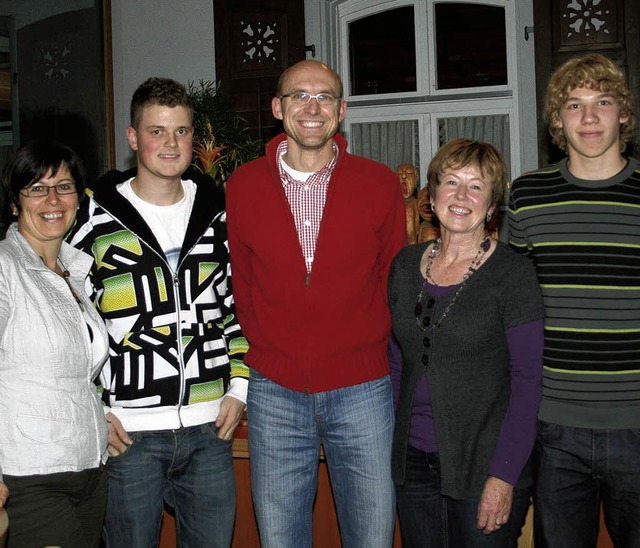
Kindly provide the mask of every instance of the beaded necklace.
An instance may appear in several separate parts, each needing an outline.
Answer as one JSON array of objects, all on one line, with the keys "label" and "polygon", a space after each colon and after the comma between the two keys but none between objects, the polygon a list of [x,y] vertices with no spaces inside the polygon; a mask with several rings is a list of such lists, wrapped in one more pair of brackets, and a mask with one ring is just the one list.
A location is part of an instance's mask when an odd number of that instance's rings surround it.
[{"label": "beaded necklace", "polygon": [[[424,296],[426,288],[431,278],[430,273],[434,259],[440,249],[441,241],[440,237],[436,240],[431,250],[425,269],[425,274],[423,283],[420,290],[414,310],[417,325],[423,331],[433,331],[434,328],[439,328],[443,321],[457,301],[459,295],[469,279],[478,269],[491,245],[490,237],[486,233],[475,256],[472,260],[469,267],[456,291],[439,319],[430,326],[430,318],[426,317],[421,320],[423,309],[423,305],[422,300]],[[427,304],[428,307],[433,306],[433,301]]]}]

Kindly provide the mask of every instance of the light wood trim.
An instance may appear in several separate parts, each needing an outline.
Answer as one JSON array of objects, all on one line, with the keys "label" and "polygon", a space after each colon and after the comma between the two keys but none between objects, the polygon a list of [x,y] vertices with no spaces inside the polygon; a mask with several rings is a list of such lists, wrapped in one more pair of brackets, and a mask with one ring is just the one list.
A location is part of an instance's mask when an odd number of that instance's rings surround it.
[{"label": "light wood trim", "polygon": [[248,459],[249,457],[248,439],[244,438],[235,438],[233,442],[233,458]]}]

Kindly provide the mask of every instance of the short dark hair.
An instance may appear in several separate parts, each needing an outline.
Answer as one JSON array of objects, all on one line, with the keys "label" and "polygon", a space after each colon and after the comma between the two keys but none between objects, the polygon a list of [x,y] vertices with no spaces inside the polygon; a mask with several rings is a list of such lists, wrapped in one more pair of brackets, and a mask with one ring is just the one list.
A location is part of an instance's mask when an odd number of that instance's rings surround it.
[{"label": "short dark hair", "polygon": [[193,118],[193,109],[186,88],[181,84],[173,79],[160,77],[151,77],[138,86],[133,95],[130,109],[131,125],[134,129],[138,129],[142,116],[142,112],[145,107],[155,105],[173,107],[178,106],[182,106],[188,109],[190,117]]},{"label": "short dark hair", "polygon": [[64,164],[76,185],[79,202],[84,198],[84,168],[81,160],[74,150],[67,146],[51,140],[38,140],[30,142],[19,148],[12,160],[5,165],[1,185],[6,209],[10,210],[12,204],[20,211],[20,190],[44,178],[49,174],[54,177]]}]

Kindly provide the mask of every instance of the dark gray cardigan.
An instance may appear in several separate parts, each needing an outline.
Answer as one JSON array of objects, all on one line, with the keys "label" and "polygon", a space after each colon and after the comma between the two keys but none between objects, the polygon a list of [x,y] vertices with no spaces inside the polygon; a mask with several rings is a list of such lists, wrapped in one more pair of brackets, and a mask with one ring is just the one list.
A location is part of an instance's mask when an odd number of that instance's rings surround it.
[{"label": "dark gray cardigan", "polygon": [[[405,247],[393,261],[389,281],[389,300],[392,314],[394,334],[402,349],[403,365],[393,444],[392,465],[394,482],[404,484],[406,455],[414,392],[421,376],[426,370],[432,404],[441,469],[441,493],[459,500],[481,494],[509,401],[511,391],[508,348],[505,333],[510,328],[543,318],[544,314],[540,290],[534,269],[528,260],[516,254],[499,241],[497,249],[468,281],[440,326],[430,333],[421,331],[416,323],[414,308],[423,280],[419,270],[421,258],[428,243]],[[433,323],[440,319],[451,298],[449,294],[437,299],[429,312]],[[423,355],[429,359],[426,367],[422,362]],[[429,347],[424,346],[425,336],[429,339]]]}]

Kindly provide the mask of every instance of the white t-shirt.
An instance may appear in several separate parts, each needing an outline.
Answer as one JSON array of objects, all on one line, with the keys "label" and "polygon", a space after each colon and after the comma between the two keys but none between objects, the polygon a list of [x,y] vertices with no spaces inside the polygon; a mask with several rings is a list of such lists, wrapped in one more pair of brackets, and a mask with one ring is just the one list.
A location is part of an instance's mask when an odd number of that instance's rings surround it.
[{"label": "white t-shirt", "polygon": [[[290,166],[281,157],[281,163],[284,170],[295,180],[305,182],[316,172],[305,172],[299,171],[295,169]],[[287,151],[283,151],[282,156]]]},{"label": "white t-shirt", "polygon": [[188,223],[190,218],[196,192],[196,184],[190,180],[182,180],[183,198],[174,204],[166,206],[151,204],[141,199],[133,190],[131,186],[132,178],[116,186],[118,191],[133,205],[143,218],[155,236],[163,251],[169,264],[175,273],[177,269],[179,257]]}]

